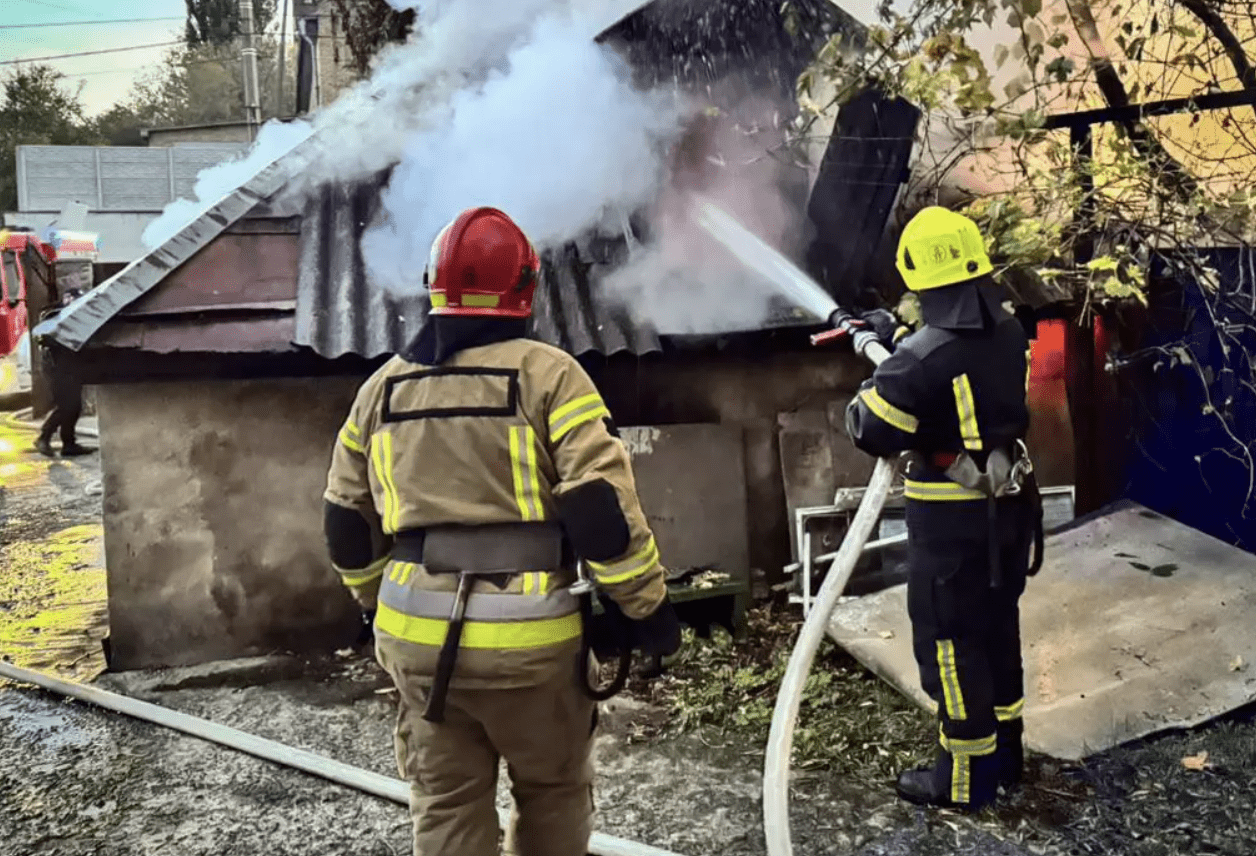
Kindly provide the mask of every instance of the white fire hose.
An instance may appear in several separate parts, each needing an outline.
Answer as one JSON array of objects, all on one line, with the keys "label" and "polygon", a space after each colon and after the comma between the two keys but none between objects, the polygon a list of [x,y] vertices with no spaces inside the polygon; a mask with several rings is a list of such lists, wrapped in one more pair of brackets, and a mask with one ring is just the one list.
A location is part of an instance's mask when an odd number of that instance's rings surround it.
[{"label": "white fire hose", "polygon": [[[854,517],[795,643],[784,675],[771,722],[764,769],[763,792],[765,839],[769,856],[793,856],[789,822],[789,772],[793,737],[804,686],[833,610],[879,518],[896,473],[894,460],[879,459]],[[858,325],[855,319],[840,309],[808,275],[708,200],[694,197],[694,220],[742,261],[835,327],[834,334],[821,334],[812,341],[831,335],[849,335],[856,351],[877,366],[890,355],[872,331]]]},{"label": "white fire hose", "polygon": [[[0,662],[0,677],[37,686],[58,694],[78,699],[112,711],[147,721],[320,777],[405,806],[410,804],[410,787],[408,783],[210,721],[91,686],[69,682],[47,675]],[[595,856],[679,856],[668,851],[631,841],[594,832],[587,848]],[[509,819],[509,812],[499,809],[499,819],[504,828]]]}]

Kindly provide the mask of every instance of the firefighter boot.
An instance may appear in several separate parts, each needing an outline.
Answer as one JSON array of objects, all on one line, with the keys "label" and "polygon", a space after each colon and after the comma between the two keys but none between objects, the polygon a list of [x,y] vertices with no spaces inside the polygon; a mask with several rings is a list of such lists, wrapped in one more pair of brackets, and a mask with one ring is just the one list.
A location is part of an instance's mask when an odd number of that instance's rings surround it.
[{"label": "firefighter boot", "polygon": [[37,452],[43,456],[51,458],[57,456],[52,446],[51,437],[40,435],[34,446]]},{"label": "firefighter boot", "polygon": [[89,447],[83,446],[74,441],[68,444],[63,444],[61,454],[64,457],[73,457],[84,456],[92,454],[95,450]]},{"label": "firefighter boot", "polygon": [[1009,790],[1019,785],[1022,779],[1024,760],[1023,736],[1024,730],[1023,720],[1018,718],[1010,721],[1000,721],[997,726],[997,736],[998,782],[1003,789]]},{"label": "firefighter boot", "polygon": [[903,799],[914,804],[976,812],[993,803],[997,797],[998,777],[998,762],[995,754],[954,756],[944,751],[939,751],[936,763],[931,767],[906,771],[899,776],[896,793]]}]

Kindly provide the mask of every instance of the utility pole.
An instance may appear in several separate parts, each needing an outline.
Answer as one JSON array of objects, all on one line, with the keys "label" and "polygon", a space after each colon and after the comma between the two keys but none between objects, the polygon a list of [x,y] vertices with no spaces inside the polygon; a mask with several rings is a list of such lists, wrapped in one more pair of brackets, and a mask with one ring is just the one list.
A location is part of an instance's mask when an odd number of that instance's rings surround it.
[{"label": "utility pole", "polygon": [[287,46],[286,37],[286,26],[288,14],[288,0],[283,0],[281,18],[281,28],[279,44],[278,89],[275,113],[277,117],[282,118],[286,116],[284,105],[284,96]]},{"label": "utility pole", "polygon": [[253,0],[239,0],[241,29],[245,119],[248,127],[250,142],[256,138],[257,128],[261,121],[256,45],[254,35]]}]

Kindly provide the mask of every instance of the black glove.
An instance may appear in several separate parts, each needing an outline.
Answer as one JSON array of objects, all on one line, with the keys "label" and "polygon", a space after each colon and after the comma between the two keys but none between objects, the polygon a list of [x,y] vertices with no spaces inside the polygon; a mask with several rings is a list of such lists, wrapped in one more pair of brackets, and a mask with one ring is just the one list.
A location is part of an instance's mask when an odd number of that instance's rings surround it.
[{"label": "black glove", "polygon": [[879,341],[888,349],[892,350],[894,346],[907,332],[907,328],[889,311],[882,308],[861,312],[858,317],[874,330]]},{"label": "black glove", "polygon": [[670,599],[665,599],[655,611],[644,618],[632,621],[633,647],[652,657],[668,657],[680,650],[682,638],[681,625]]}]

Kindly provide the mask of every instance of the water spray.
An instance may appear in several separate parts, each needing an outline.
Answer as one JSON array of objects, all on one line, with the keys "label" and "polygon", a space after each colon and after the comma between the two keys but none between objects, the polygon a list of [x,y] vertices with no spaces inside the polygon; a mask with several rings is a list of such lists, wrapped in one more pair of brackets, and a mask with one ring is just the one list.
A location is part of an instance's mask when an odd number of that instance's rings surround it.
[{"label": "water spray", "polygon": [[[897,471],[893,459],[878,459],[857,511],[827,574],[791,653],[776,702],[766,752],[763,783],[764,831],[769,856],[793,856],[789,823],[789,791],[788,778],[794,732],[804,686],[825,631],[830,616],[881,513]],[[878,366],[889,354],[870,325],[840,307],[811,277],[709,200],[694,196],[691,209],[696,222],[746,265],[758,272],[818,318],[826,320],[833,328],[810,337],[815,346],[849,337],[856,352]]]}]

